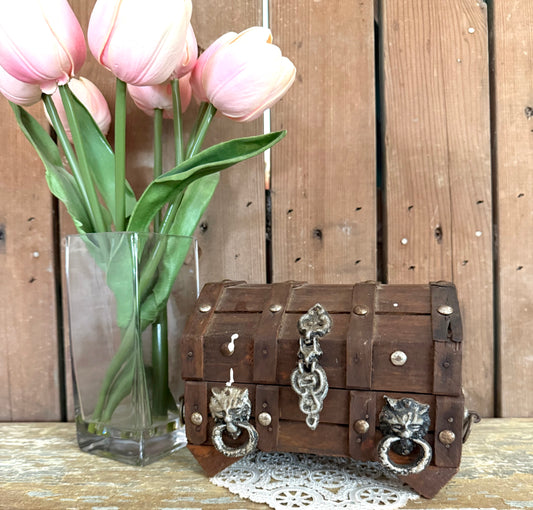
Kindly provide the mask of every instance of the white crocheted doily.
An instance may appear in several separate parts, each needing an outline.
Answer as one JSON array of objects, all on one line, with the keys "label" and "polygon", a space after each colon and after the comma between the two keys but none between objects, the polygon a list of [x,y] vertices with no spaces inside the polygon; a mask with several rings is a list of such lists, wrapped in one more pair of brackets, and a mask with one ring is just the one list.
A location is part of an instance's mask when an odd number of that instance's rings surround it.
[{"label": "white crocheted doily", "polygon": [[372,462],[362,463],[348,458],[324,457],[313,455],[282,453],[267,453],[256,451],[225,469],[209,480],[216,485],[226,487],[233,493],[257,503],[264,503],[276,510],[301,509],[318,509],[322,510],[356,508],[360,510],[393,510],[401,508],[410,500],[420,498],[417,494],[376,463]]}]

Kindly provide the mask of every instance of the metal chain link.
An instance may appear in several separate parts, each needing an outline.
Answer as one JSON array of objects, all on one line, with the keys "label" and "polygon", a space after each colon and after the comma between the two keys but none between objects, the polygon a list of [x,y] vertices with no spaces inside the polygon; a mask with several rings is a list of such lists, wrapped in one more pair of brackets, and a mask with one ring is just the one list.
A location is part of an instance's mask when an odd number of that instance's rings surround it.
[{"label": "metal chain link", "polygon": [[319,338],[330,332],[331,324],[331,319],[328,313],[320,304],[317,304],[301,317],[298,324],[300,333],[298,359],[298,365],[291,375],[291,386],[299,396],[299,408],[306,416],[306,424],[312,431],[317,428],[319,421],[319,414],[322,410],[324,400],[328,392],[328,385],[327,376],[324,370],[319,364],[319,359],[322,355],[322,350],[319,343]]}]

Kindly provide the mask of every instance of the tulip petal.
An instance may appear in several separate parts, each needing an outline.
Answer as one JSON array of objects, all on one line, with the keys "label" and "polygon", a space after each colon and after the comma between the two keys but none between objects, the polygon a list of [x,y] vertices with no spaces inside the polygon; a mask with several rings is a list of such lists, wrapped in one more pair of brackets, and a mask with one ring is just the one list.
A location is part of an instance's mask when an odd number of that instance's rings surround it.
[{"label": "tulip petal", "polygon": [[89,24],[88,38],[91,51],[98,61],[106,67],[121,80],[134,85],[154,85],[166,81],[174,70],[182,54],[192,10],[191,0],[151,0],[148,6],[145,0],[128,0],[127,2],[119,0],[98,0],[94,8]]},{"label": "tulip petal", "polygon": [[30,106],[41,100],[41,90],[39,85],[26,83],[16,79],[0,67],[0,92],[11,102],[21,106]]},{"label": "tulip petal", "polygon": [[[172,89],[170,81],[160,85],[146,86],[138,86],[128,85],[127,89],[137,107],[150,116],[154,116],[154,110],[159,109],[163,110],[165,118],[173,118],[173,110]],[[185,112],[190,103],[192,94],[189,80],[191,75],[187,75],[179,80],[179,84],[181,104],[181,111]]]},{"label": "tulip petal", "polygon": [[217,39],[200,55],[194,68],[191,75],[191,83],[193,94],[199,101],[204,102],[208,101],[205,91],[204,84],[204,69],[213,55],[221,48],[226,45],[238,35],[236,32],[228,32]]},{"label": "tulip petal", "polygon": [[27,0],[23,2],[2,2],[0,9],[0,64],[9,74],[22,81],[30,83],[41,83],[43,89],[55,88],[57,83],[64,85],[85,61],[85,43],[82,30],[71,8],[66,0]]}]

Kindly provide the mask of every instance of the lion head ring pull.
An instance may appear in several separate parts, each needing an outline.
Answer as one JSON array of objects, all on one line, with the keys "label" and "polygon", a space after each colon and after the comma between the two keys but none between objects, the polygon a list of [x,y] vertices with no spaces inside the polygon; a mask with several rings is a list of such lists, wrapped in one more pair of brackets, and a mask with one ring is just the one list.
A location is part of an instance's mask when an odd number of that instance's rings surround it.
[{"label": "lion head ring pull", "polygon": [[317,428],[319,421],[319,414],[323,407],[323,403],[328,391],[328,383],[325,371],[319,364],[319,360],[322,354],[319,339],[330,331],[332,323],[330,316],[320,304],[316,304],[305,314],[299,319],[298,328],[300,333],[298,359],[298,366],[292,373],[290,378],[292,387],[299,397],[299,408],[306,416],[306,424],[312,431]]},{"label": "lion head ring pull", "polygon": [[[251,403],[248,394],[248,390],[231,386],[220,388],[212,388],[212,394],[209,405],[209,409],[215,422],[215,426],[212,432],[212,443],[219,452],[228,457],[240,457],[249,454],[256,448],[258,440],[258,434],[254,426],[249,423],[249,419],[251,414]],[[243,430],[247,431],[248,437],[247,442],[240,446],[232,447],[225,444],[223,435],[225,431],[231,438],[236,439],[240,436]]]},{"label": "lion head ring pull", "polygon": [[[384,395],[385,402],[379,417],[379,427],[384,436],[378,446],[378,457],[380,462],[392,472],[404,476],[422,472],[429,464],[432,457],[432,448],[423,438],[427,434],[430,423],[429,411],[430,406],[410,398],[394,399]],[[419,451],[416,460],[410,464],[399,464],[390,459],[390,450],[400,455],[410,455],[417,445]]]}]

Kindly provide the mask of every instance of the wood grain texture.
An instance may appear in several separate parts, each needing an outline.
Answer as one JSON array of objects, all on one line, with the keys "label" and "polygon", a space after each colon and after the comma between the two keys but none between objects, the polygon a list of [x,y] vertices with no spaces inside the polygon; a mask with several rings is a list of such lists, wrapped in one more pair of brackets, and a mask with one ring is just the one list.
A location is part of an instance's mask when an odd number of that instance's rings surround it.
[{"label": "wood grain texture", "polygon": [[376,278],[376,218],[374,56],[374,0],[329,2],[323,1],[306,2],[270,0],[271,25],[276,41],[297,67],[297,79],[289,93],[272,112],[272,129],[288,129],[287,141],[272,152],[272,217],[273,281],[292,279],[303,280],[313,283],[341,283]]},{"label": "wood grain texture", "polygon": [[[39,158],[16,124],[14,115],[7,101],[2,97],[0,101],[0,114],[2,121],[0,128],[1,151],[0,156],[0,283],[0,420],[60,420],[60,394],[58,377],[58,361],[54,259],[52,197],[46,185],[44,168]],[[46,127],[42,108],[39,104],[29,110]]]},{"label": "wood grain texture", "polygon": [[473,0],[463,0],[451,3],[430,3],[423,0],[394,0],[381,2],[382,70],[386,180],[386,270],[389,283],[423,283],[434,280],[453,280],[458,289],[465,328],[463,379],[468,406],[488,416],[493,413],[492,236],[487,16],[485,3]]},{"label": "wood grain texture", "polygon": [[[243,279],[251,283],[255,282],[262,283],[266,281],[265,228],[265,170],[264,157],[260,155],[233,168],[223,171],[217,190],[195,234],[199,241],[201,253],[200,260],[200,277],[202,282],[215,281],[227,278],[232,279]],[[238,0],[230,2],[206,0],[194,1],[192,22],[199,46],[204,49],[221,35],[229,31],[240,32],[248,27],[262,25],[262,0]],[[263,132],[262,118],[250,123],[237,123],[221,117],[214,120],[204,146],[238,137],[257,135]]]},{"label": "wood grain texture", "polygon": [[[184,449],[151,465],[142,468],[130,466],[80,452],[76,444],[74,424],[0,424],[2,447],[0,451],[0,484],[2,488],[2,506],[11,510],[33,508],[43,510],[89,509],[99,507],[127,510],[134,508],[162,508],[214,510],[230,509],[267,510],[267,505],[253,503],[232,494],[226,489],[212,485],[188,450]],[[464,446],[462,465],[457,475],[431,500],[420,499],[408,502],[405,509],[451,509],[480,508],[501,509],[526,508],[531,502],[530,488],[533,484],[533,419],[488,419],[475,426],[469,440]]]},{"label": "wood grain texture", "polygon": [[499,373],[498,413],[503,416],[533,416],[533,357],[531,353],[531,331],[533,327],[533,104],[533,88],[531,78],[533,74],[533,5],[528,0],[494,0],[492,9],[494,88],[493,114],[495,121],[494,145],[498,228],[498,247],[497,280],[499,296]]}]

